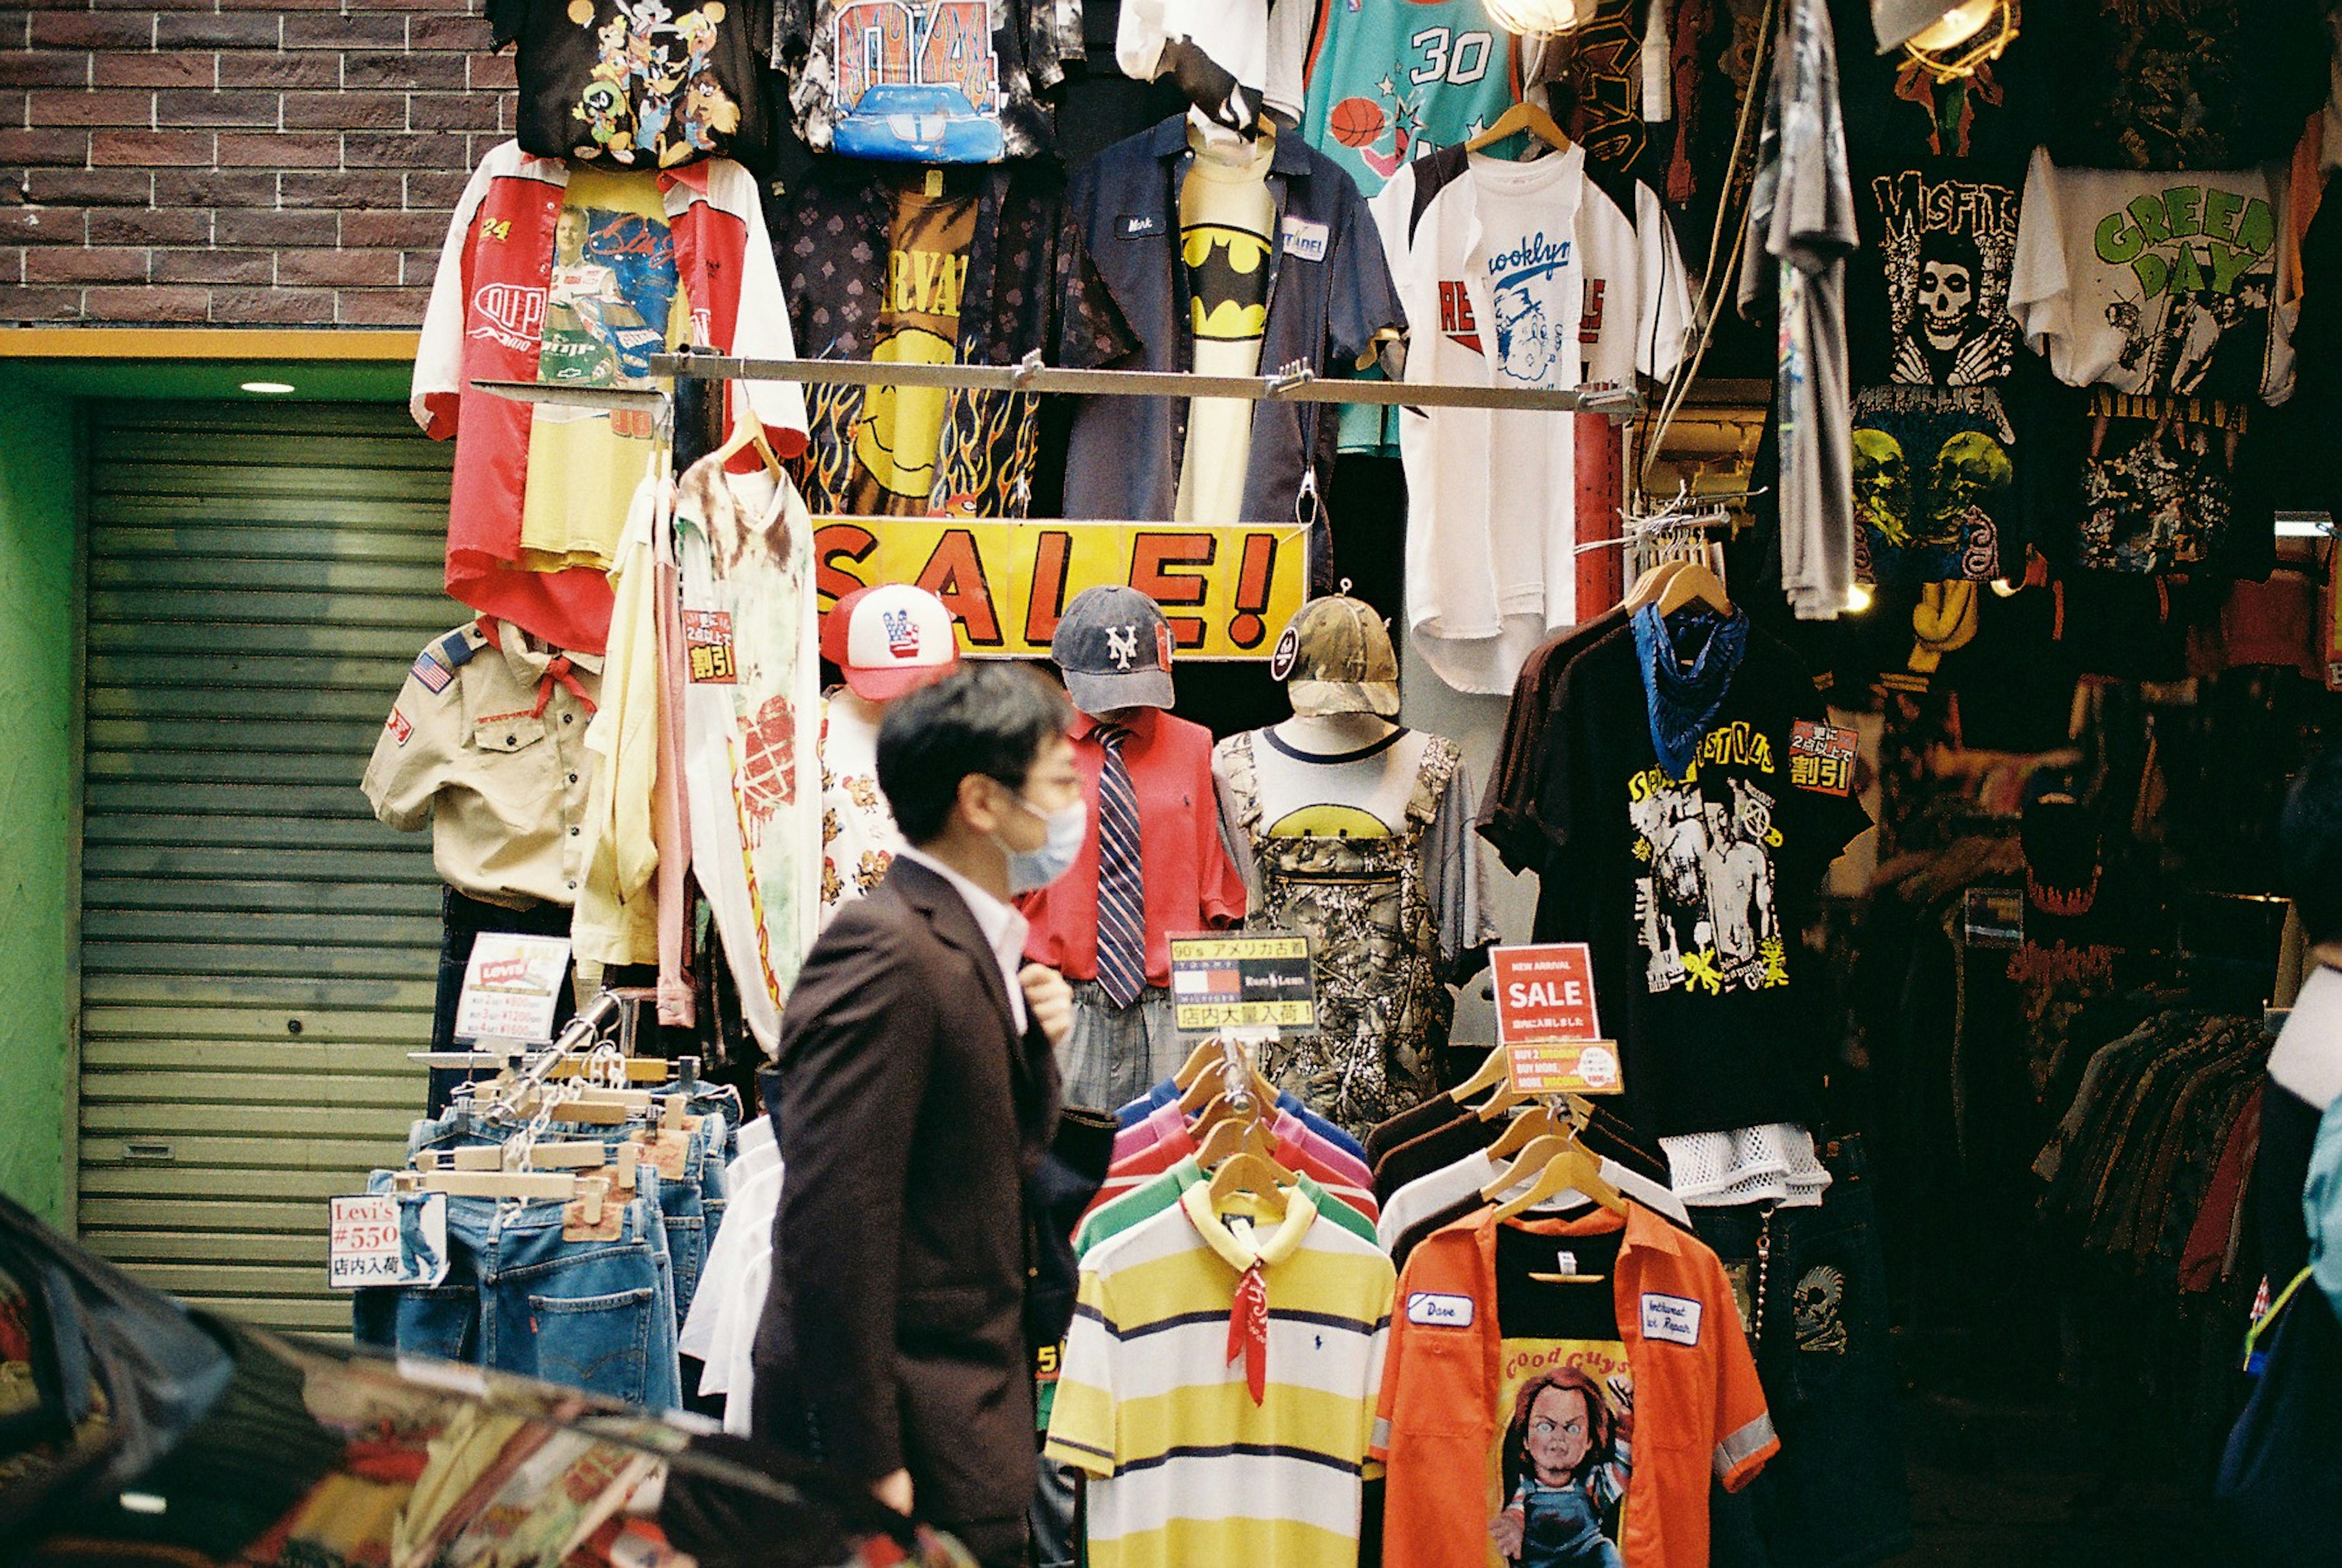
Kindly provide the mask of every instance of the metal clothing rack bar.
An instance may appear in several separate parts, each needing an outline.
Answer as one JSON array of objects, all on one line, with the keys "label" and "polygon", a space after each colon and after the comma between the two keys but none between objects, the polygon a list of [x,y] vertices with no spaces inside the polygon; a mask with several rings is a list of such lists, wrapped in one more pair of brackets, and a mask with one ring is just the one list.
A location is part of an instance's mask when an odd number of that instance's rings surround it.
[{"label": "metal clothing rack bar", "polygon": [[[1055,368],[1042,365],[1036,353],[1016,365],[923,365],[847,360],[755,359],[700,354],[658,354],[648,359],[652,375],[681,379],[792,381],[810,383],[1107,395],[1278,401],[1548,412],[1585,411],[1627,418],[1641,410],[1641,396],[1631,388],[1609,386],[1558,391],[1516,391],[1486,386],[1323,378],[1302,367],[1255,377],[1215,376],[1186,373]],[[480,384],[500,391],[505,384]]]}]

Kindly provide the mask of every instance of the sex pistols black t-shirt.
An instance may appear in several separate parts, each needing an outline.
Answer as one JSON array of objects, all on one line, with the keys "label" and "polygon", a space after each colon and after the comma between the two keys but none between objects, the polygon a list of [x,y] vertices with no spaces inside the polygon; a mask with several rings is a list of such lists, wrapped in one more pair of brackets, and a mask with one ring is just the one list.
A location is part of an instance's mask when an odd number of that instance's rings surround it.
[{"label": "sex pistols black t-shirt", "polygon": [[1831,733],[1811,677],[1780,642],[1755,629],[1723,703],[1684,777],[1671,777],[1656,759],[1635,637],[1629,628],[1608,634],[1577,657],[1562,674],[1546,742],[1538,814],[1560,843],[1542,871],[1536,939],[1591,943],[1600,1024],[1621,1045],[1629,1119],[1659,1137],[1815,1117],[1819,1063],[1811,1005],[1817,961],[1797,945],[1798,915],[1829,864],[1870,822],[1855,795],[1850,733]]}]

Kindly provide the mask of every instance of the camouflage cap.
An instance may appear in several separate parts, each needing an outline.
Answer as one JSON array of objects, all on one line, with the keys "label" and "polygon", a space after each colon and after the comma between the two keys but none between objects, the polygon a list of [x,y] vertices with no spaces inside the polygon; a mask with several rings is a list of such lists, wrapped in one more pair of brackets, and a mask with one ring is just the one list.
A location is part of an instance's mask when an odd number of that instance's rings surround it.
[{"label": "camouflage cap", "polygon": [[1400,710],[1399,669],[1393,644],[1381,618],[1371,606],[1355,598],[1336,594],[1305,603],[1281,634],[1270,665],[1270,677],[1286,681],[1294,713],[1306,716],[1346,713],[1372,713],[1389,719]]}]

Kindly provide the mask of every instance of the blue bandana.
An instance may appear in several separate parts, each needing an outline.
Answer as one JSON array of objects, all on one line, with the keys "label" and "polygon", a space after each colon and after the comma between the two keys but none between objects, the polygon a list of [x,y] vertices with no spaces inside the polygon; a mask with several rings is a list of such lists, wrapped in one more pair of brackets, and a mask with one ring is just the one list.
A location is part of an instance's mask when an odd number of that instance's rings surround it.
[{"label": "blue bandana", "polygon": [[1671,622],[1662,620],[1656,605],[1647,605],[1634,614],[1631,623],[1643,675],[1651,736],[1658,762],[1670,779],[1684,779],[1724,702],[1746,645],[1748,621],[1737,608],[1728,614],[1690,606],[1677,612]]}]

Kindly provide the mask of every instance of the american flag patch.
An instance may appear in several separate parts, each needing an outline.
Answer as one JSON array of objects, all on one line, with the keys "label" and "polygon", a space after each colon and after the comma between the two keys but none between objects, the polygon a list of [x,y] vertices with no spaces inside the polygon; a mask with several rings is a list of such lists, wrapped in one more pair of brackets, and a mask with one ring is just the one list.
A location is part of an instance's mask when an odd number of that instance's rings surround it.
[{"label": "american flag patch", "polygon": [[435,694],[442,692],[453,678],[453,672],[426,651],[417,655],[411,668],[411,675]]}]

